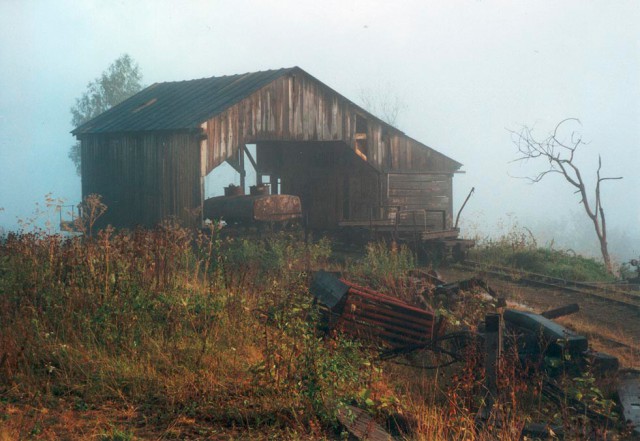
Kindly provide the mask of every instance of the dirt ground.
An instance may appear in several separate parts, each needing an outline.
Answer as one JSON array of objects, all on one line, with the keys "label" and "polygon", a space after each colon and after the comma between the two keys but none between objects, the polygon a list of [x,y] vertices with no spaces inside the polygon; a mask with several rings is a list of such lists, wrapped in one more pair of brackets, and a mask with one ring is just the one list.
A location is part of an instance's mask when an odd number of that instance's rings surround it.
[{"label": "dirt ground", "polygon": [[[608,353],[617,356],[620,360],[622,368],[640,368],[640,318],[638,312],[621,305],[566,291],[526,286],[502,280],[489,276],[482,276],[498,294],[506,298],[509,307],[521,309],[529,309],[535,312],[540,312],[573,303],[579,304],[581,310],[577,313],[557,320],[558,322],[579,333],[588,337],[590,344],[594,350]],[[454,268],[443,268],[438,271],[443,279],[449,282],[468,279],[477,273]]]}]

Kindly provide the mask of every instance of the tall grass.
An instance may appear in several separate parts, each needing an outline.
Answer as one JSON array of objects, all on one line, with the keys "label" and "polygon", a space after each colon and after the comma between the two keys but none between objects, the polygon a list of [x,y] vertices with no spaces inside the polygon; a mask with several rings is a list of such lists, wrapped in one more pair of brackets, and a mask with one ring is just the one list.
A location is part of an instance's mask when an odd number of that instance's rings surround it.
[{"label": "tall grass", "polygon": [[364,257],[355,261],[352,261],[347,264],[347,271],[350,275],[370,284],[377,286],[392,286],[405,277],[410,270],[415,269],[417,265],[417,261],[416,257],[409,247],[403,244],[398,246],[395,243],[389,244],[385,242],[371,242],[366,245]]},{"label": "tall grass", "polygon": [[291,237],[282,236],[260,241],[222,239],[217,232],[192,232],[168,222],[152,230],[118,231],[105,229],[92,236],[66,238],[43,233],[9,234],[0,247],[0,395],[4,401],[47,405],[72,402],[79,409],[91,409],[105,402],[137,408],[155,421],[170,421],[184,414],[239,427],[293,427],[296,432],[307,433],[333,426],[338,405],[353,400],[372,378],[369,353],[347,340],[322,340],[316,330],[317,313],[307,290],[308,268],[318,265],[330,252],[327,241],[307,245]]}]

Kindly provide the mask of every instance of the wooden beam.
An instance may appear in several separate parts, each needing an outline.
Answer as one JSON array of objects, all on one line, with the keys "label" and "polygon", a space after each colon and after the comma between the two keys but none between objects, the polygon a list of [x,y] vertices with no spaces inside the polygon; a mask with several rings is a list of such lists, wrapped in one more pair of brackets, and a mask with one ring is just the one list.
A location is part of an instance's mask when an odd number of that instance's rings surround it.
[{"label": "wooden beam", "polygon": [[257,164],[249,150],[246,145],[243,145],[243,149],[252,165],[257,174],[258,173],[257,166]]},{"label": "wooden beam", "polygon": [[244,157],[246,147],[247,146],[243,144],[243,148],[239,148],[238,150],[239,154],[240,178],[240,187],[242,188],[242,192],[245,193],[246,191],[245,181],[246,177],[246,172],[245,168]]},{"label": "wooden beam", "polygon": [[497,380],[500,369],[503,347],[503,320],[501,315],[496,313],[490,313],[485,316],[484,349],[485,385],[487,392],[484,398],[483,404],[475,418],[480,422],[486,422],[489,418],[491,414],[493,406],[498,395],[498,387]]}]

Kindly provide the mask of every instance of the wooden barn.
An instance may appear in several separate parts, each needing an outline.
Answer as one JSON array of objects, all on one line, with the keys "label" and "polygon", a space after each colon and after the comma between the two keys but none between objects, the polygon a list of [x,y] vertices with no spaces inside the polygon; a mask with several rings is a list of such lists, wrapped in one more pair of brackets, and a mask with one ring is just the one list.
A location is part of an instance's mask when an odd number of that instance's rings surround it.
[{"label": "wooden barn", "polygon": [[[203,218],[205,176],[226,161],[240,174],[243,189],[247,167],[254,167],[258,181],[270,184],[272,193],[299,196],[309,227],[316,229],[335,229],[346,226],[431,232],[452,232],[452,177],[461,164],[406,135],[355,104],[298,67],[245,74],[154,84],[71,132],[81,141],[82,196],[99,193],[109,208],[102,221],[120,227],[151,226],[168,217],[176,217],[186,225],[201,225]],[[256,145],[254,156],[245,145]]]}]

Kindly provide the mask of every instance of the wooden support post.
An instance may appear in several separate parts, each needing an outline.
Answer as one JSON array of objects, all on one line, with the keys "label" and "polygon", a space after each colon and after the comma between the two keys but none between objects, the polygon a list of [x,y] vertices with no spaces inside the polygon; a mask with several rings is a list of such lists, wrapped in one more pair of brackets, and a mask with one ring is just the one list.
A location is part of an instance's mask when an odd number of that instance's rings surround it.
[{"label": "wooden support post", "polygon": [[245,163],[244,159],[245,153],[246,145],[243,144],[238,150],[239,150],[239,155],[240,177],[240,186],[242,190],[242,194],[245,194],[246,190],[245,185],[246,176]]},{"label": "wooden support post", "polygon": [[278,179],[275,175],[271,174],[269,175],[270,183],[271,194],[278,194],[280,193],[280,189],[278,187]]},{"label": "wooden support post", "polygon": [[485,350],[485,383],[487,390],[487,395],[483,406],[478,414],[478,418],[485,421],[488,419],[497,396],[497,379],[500,369],[503,347],[503,322],[501,314],[493,313],[486,315],[485,320],[484,348]]},{"label": "wooden support post", "polygon": [[207,173],[208,151],[208,139],[206,134],[207,126],[206,122],[201,125],[202,131],[200,142],[200,189],[199,200],[200,198],[199,228],[204,228],[204,201],[206,197],[206,177]]}]

